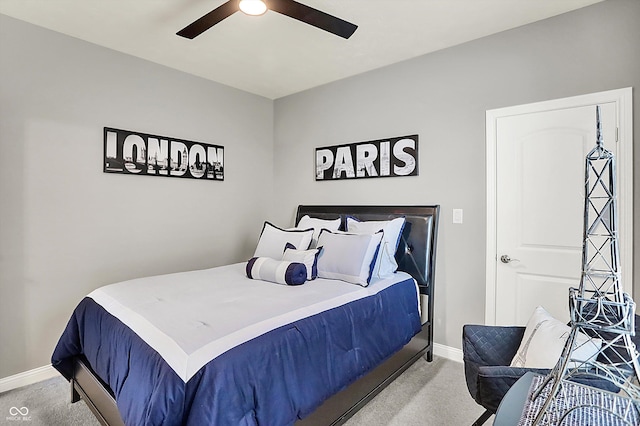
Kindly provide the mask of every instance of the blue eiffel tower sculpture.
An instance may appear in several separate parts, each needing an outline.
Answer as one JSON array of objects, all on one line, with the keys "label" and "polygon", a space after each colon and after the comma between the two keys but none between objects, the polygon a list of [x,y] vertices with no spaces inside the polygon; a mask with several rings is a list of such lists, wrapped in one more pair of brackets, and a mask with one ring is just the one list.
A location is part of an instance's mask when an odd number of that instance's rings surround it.
[{"label": "blue eiffel tower sculpture", "polygon": [[[640,375],[639,354],[631,338],[635,333],[635,302],[622,290],[617,223],[615,158],[613,154],[604,147],[601,128],[600,107],[596,106],[597,144],[587,155],[585,165],[585,189],[583,259],[582,273],[579,289],[569,289],[571,329],[561,356],[551,373],[534,384],[530,403],[539,407],[528,419],[521,419],[520,425],[541,425],[548,426],[593,424],[635,426],[640,425]],[[573,357],[575,352],[588,344],[600,349],[586,360]],[[607,381],[610,388],[619,389],[616,393],[584,385]],[[579,332],[591,337],[586,341],[577,338]]]}]

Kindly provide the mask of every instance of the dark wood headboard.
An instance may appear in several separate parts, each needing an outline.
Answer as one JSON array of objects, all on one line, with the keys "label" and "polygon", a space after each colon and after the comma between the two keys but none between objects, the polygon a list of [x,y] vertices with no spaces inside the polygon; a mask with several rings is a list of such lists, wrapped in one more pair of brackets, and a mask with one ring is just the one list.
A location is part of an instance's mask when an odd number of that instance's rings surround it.
[{"label": "dark wood headboard", "polygon": [[405,227],[395,256],[400,270],[411,274],[419,285],[421,293],[431,295],[434,286],[437,235],[439,212],[439,205],[423,206],[345,206],[323,205],[299,205],[297,210],[296,219],[296,225],[302,216],[306,215],[317,218],[326,219],[332,219],[341,218],[341,229],[345,230],[346,216],[352,216],[362,221],[371,220],[387,220],[399,217],[406,217]]}]

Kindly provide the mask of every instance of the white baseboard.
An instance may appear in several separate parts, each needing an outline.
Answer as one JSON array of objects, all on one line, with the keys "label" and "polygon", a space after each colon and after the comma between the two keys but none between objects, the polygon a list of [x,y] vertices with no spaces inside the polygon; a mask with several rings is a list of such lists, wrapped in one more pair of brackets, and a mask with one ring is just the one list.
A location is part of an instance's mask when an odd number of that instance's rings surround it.
[{"label": "white baseboard", "polygon": [[434,355],[446,358],[450,360],[455,361],[461,363],[463,362],[463,353],[461,349],[451,347],[436,343],[434,343]]},{"label": "white baseboard", "polygon": [[41,367],[0,379],[0,393],[24,386],[33,384],[45,380],[58,376],[60,373],[50,365]]}]

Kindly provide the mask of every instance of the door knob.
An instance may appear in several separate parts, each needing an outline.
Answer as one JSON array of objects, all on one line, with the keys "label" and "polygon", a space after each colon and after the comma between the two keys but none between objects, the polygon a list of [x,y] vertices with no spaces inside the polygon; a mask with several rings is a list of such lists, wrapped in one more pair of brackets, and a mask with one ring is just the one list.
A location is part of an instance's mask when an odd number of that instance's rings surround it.
[{"label": "door knob", "polygon": [[519,262],[519,260],[517,259],[512,259],[508,256],[510,255],[502,255],[500,258],[501,262],[505,263],[505,264],[509,263],[513,261]]}]

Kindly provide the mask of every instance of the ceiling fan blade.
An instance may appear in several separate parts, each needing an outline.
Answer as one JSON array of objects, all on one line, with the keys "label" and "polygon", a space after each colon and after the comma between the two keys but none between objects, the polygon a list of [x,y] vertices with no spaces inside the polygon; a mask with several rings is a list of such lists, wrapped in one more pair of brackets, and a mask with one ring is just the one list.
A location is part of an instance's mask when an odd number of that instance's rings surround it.
[{"label": "ceiling fan blade", "polygon": [[351,23],[321,11],[297,2],[293,0],[267,0],[267,4],[269,9],[316,27],[347,39],[356,31],[357,25]]},{"label": "ceiling fan blade", "polygon": [[178,32],[177,35],[187,38],[192,39],[199,35],[239,10],[237,0],[229,0],[210,12],[195,21]]}]

